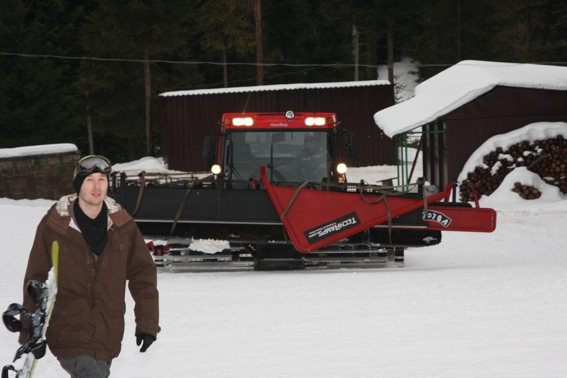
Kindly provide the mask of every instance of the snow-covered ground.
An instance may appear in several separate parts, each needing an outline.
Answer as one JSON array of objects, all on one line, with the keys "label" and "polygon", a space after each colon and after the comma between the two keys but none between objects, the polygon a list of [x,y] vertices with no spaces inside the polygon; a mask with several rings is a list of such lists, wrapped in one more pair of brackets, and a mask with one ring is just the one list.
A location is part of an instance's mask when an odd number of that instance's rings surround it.
[{"label": "snow-covered ground", "polygon": [[[558,196],[552,204],[541,199],[517,202],[517,194],[501,190],[492,205],[499,212],[496,232],[488,234],[464,233],[444,233],[442,244],[433,247],[407,250],[405,268],[387,269],[280,272],[195,273],[158,273],[162,330],[156,343],[144,354],[139,353],[134,339],[133,300],[127,297],[127,323],[122,353],[112,366],[112,377],[365,377],[567,377],[567,261],[566,244],[567,202]],[[4,258],[0,268],[0,306],[21,301],[22,279],[37,224],[53,202],[45,200],[13,200],[0,198],[0,237]],[[393,167],[367,167],[350,170],[349,177],[374,182],[396,171]],[[47,378],[67,376],[50,353],[38,363],[36,377]],[[17,348],[16,336],[1,329],[0,354],[5,364],[10,363]],[[156,161],[147,161],[133,169],[155,170]],[[131,169],[128,164],[114,168]]]}]

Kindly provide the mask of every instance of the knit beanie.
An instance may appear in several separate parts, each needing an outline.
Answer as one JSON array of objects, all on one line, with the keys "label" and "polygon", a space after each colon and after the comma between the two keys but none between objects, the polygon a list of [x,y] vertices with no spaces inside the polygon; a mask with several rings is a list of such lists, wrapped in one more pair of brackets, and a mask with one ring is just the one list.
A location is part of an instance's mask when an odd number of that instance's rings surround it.
[{"label": "knit beanie", "polygon": [[83,183],[87,177],[96,172],[105,174],[108,178],[109,174],[101,171],[98,167],[97,167],[93,169],[93,172],[89,173],[78,173],[75,177],[72,184],[73,188],[77,194],[79,194]]},{"label": "knit beanie", "polygon": [[84,181],[88,175],[81,174],[77,174],[73,181],[72,185],[74,190],[78,195],[80,192],[80,190]]},{"label": "knit beanie", "polygon": [[106,175],[108,179],[111,172],[111,163],[106,157],[99,155],[89,155],[81,158],[75,163],[74,176],[72,186],[76,193],[79,194],[81,190],[82,185],[87,177],[93,173],[98,172]]}]

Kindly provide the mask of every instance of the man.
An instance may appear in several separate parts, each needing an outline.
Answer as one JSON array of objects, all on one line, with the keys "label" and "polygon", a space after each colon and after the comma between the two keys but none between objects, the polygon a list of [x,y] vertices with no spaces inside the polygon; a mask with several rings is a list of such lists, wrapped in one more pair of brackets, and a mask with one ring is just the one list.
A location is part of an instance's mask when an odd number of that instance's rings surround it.
[{"label": "man", "polygon": [[[156,268],[143,239],[132,217],[112,199],[106,196],[111,165],[110,161],[103,156],[89,155],[77,161],[74,171],[73,189],[78,193],[62,197],[47,213],[39,224],[30,254],[24,282],[24,288],[30,279],[45,281],[51,266],[51,244],[57,239],[59,246],[58,293],[46,337],[49,348],[72,378],[105,378],[109,376],[112,359],[119,355],[124,331],[125,295],[126,281],[135,303],[136,341],[143,353],[154,342],[160,329],[158,325],[159,311]],[[24,306],[34,312],[35,306],[24,289]],[[20,341],[22,345],[26,340],[27,334],[21,332]],[[26,319],[22,317],[23,326],[27,328]]]},{"label": "man", "polygon": [[322,149],[313,135],[307,134],[304,139],[304,147],[292,163],[291,163],[286,171],[294,173],[296,179],[307,180],[314,180],[321,181],[328,176],[328,164],[329,158],[327,153]]}]

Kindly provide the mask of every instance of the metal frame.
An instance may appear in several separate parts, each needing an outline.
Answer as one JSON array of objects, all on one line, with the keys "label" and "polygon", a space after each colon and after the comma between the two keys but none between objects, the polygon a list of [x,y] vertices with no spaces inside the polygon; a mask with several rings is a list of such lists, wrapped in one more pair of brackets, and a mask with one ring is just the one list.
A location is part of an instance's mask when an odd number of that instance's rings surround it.
[{"label": "metal frame", "polygon": [[[438,120],[423,126],[421,131],[410,131],[405,133],[399,134],[395,136],[396,154],[397,178],[399,186],[402,186],[402,190],[408,190],[408,185],[410,184],[410,180],[414,179],[411,175],[413,172],[413,166],[410,171],[409,148],[411,136],[420,136],[420,147],[416,155],[416,159],[420,153],[424,153],[424,147],[430,143],[424,140],[424,136],[439,134],[445,134],[446,129],[440,130],[425,130],[425,126],[432,126],[438,128],[439,124]],[[446,149],[446,138],[445,137],[442,147]],[[439,151],[435,156],[439,157]],[[439,147],[437,142],[435,146]],[[430,180],[432,179],[427,177],[425,178]],[[415,164],[413,161],[411,165]]]}]

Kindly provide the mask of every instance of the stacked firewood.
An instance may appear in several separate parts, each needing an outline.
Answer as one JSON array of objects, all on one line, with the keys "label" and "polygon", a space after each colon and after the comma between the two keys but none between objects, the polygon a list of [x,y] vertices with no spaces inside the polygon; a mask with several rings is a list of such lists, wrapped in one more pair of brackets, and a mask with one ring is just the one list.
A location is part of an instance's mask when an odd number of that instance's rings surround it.
[{"label": "stacked firewood", "polygon": [[[496,190],[508,173],[517,167],[525,166],[529,170],[537,174],[549,184],[559,187],[562,193],[567,193],[567,141],[562,135],[544,140],[525,141],[512,145],[505,152],[501,147],[484,156],[483,161],[487,167],[476,167],[474,171],[468,173],[467,179],[462,182],[460,186],[461,200],[468,202],[474,200],[473,187],[479,197],[484,194],[488,196]],[[535,188],[516,183],[513,190],[526,199],[533,199],[541,197],[541,193]]]},{"label": "stacked firewood", "polygon": [[523,184],[516,182],[514,187],[513,192],[518,193],[522,198],[531,200],[533,199],[540,198],[541,196],[541,192],[536,188],[532,186],[521,185]]}]

